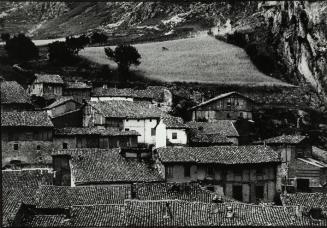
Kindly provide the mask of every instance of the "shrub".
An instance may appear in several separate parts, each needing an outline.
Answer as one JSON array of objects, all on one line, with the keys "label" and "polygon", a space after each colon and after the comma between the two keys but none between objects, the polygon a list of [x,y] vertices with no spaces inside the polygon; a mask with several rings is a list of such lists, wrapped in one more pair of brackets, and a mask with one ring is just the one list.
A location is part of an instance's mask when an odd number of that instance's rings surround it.
[{"label": "shrub", "polygon": [[39,50],[31,40],[31,39],[27,37],[23,34],[19,34],[18,36],[14,36],[14,37],[6,41],[5,48],[9,57],[13,59],[22,60],[20,61],[25,61],[33,59],[37,59],[39,56]]}]

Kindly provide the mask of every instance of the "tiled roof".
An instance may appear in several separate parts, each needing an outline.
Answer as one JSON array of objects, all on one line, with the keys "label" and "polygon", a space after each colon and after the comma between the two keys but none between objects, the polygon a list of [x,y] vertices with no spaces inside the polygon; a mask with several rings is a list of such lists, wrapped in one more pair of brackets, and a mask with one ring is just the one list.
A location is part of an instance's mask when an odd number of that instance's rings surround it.
[{"label": "tiled roof", "polygon": [[22,226],[25,227],[53,227],[70,226],[70,222],[66,215],[64,214],[32,214],[24,217],[24,218],[22,221]]},{"label": "tiled roof", "polygon": [[327,162],[327,151],[321,149],[317,147],[313,146],[312,149],[312,153],[313,157],[324,162]]},{"label": "tiled roof", "polygon": [[[212,204],[197,202],[190,202],[178,200],[144,201],[131,200],[126,201],[125,214],[126,223],[130,226],[137,226],[150,227],[159,226],[163,227],[168,226],[172,227],[177,226],[189,227],[192,226],[323,226],[327,225],[327,220],[315,221],[306,216],[299,217],[295,216],[295,207],[270,206],[266,206],[238,203],[220,203]],[[232,219],[227,216],[228,207],[230,207],[233,214]]]},{"label": "tiled roof", "polygon": [[4,81],[0,83],[1,85],[1,102],[2,104],[21,103],[26,103],[31,104],[31,102],[30,98],[27,94],[23,87],[15,81]]},{"label": "tiled roof", "polygon": [[80,104],[77,101],[76,102],[72,96],[65,96],[61,97],[48,106],[44,108],[47,109],[51,109],[65,103],[69,101],[72,101],[78,104]]},{"label": "tiled roof", "polygon": [[96,135],[115,136],[132,136],[132,135],[136,136],[140,135],[137,131],[133,130],[127,131],[121,131],[113,129],[105,128],[107,129],[100,129],[96,127],[67,127],[65,128],[56,128],[55,131],[55,135]]},{"label": "tiled roof", "polygon": [[170,114],[163,114],[162,118],[163,122],[166,126],[167,129],[185,129],[189,127],[185,124],[183,122],[182,118],[169,115]]},{"label": "tiled roof", "polygon": [[62,208],[71,206],[76,205],[83,205],[106,204],[123,204],[125,199],[129,199],[131,189],[130,185],[115,185],[103,186],[79,186],[75,187],[63,186],[43,186],[39,187],[38,191],[38,195],[37,206],[41,208]]},{"label": "tiled roof", "polygon": [[65,85],[65,89],[90,89],[93,87],[91,86],[90,86],[83,82],[75,81],[77,82],[66,82]]},{"label": "tiled roof", "polygon": [[232,95],[235,95],[240,96],[252,101],[253,103],[253,100],[251,98],[247,97],[246,96],[234,91],[233,92],[229,92],[227,93],[221,94],[213,98],[199,104],[191,108],[191,109],[195,109],[199,107],[204,106],[212,102],[228,97]]},{"label": "tiled roof", "polygon": [[124,204],[119,205],[115,204],[104,205],[72,206],[72,215],[70,223],[71,227],[120,227],[125,226],[124,213]]},{"label": "tiled roof", "polygon": [[[188,201],[193,202],[197,201],[202,202],[210,203],[216,198],[214,197],[219,197],[219,195],[202,188],[200,186],[198,183],[137,183],[133,185],[133,191],[135,191],[135,198],[139,200],[155,200],[176,199]],[[225,196],[220,196],[222,200],[224,202],[231,202],[235,200]]]},{"label": "tiled roof", "polygon": [[117,118],[160,118],[162,112],[159,108],[155,107],[149,103],[136,102],[128,101],[116,100],[112,100],[110,101],[109,101],[90,102],[90,104],[106,117]]},{"label": "tiled roof", "polygon": [[5,112],[1,113],[1,125],[4,126],[19,126],[38,127],[53,127],[53,122],[52,124],[51,120],[46,111],[24,111],[20,112]]},{"label": "tiled roof", "polygon": [[284,206],[297,206],[299,205],[308,208],[321,208],[327,211],[327,193],[320,193],[316,192],[318,193],[302,193],[286,194],[282,194],[281,197],[282,202]]},{"label": "tiled roof", "polygon": [[100,97],[124,97],[149,99],[153,99],[154,97],[153,93],[149,90],[136,90],[129,88],[117,89],[119,88],[105,88],[107,89],[101,88],[96,88],[95,90],[94,88],[93,95],[91,96]]},{"label": "tiled roof", "polygon": [[191,129],[189,135],[189,141],[192,143],[204,143],[210,145],[224,144],[225,145],[232,144],[232,143],[226,136],[222,136],[218,134],[204,134],[197,130]]},{"label": "tiled roof", "polygon": [[302,142],[306,137],[307,136],[295,135],[283,135],[279,136],[263,140],[268,144],[297,144]]},{"label": "tiled roof", "polygon": [[60,150],[55,152],[55,154],[68,154],[72,156],[72,174],[75,178],[75,184],[96,183],[123,183],[146,182],[155,182],[162,181],[162,179],[157,171],[147,162],[138,160],[131,158],[124,158],[120,153],[120,149],[111,149],[107,150],[101,149],[71,149],[67,150]]},{"label": "tiled roof", "polygon": [[189,162],[207,164],[205,163],[226,164],[245,164],[260,163],[275,162],[279,162],[280,160],[278,153],[271,148],[267,146],[256,146],[251,145],[247,146],[223,146],[201,147],[188,147],[178,148],[174,147],[160,148],[157,149],[160,160],[164,163],[185,162]]},{"label": "tiled roof", "polygon": [[199,130],[199,133],[208,134],[219,134],[223,136],[234,137],[240,136],[239,135],[239,134],[234,126],[234,121],[230,120],[218,120],[218,121],[207,123],[209,122],[195,122],[193,121],[186,123],[191,129],[195,129]]},{"label": "tiled roof", "polygon": [[43,83],[58,84],[62,84],[64,83],[60,75],[52,74],[35,74],[36,78],[37,79],[33,82],[36,83]]}]

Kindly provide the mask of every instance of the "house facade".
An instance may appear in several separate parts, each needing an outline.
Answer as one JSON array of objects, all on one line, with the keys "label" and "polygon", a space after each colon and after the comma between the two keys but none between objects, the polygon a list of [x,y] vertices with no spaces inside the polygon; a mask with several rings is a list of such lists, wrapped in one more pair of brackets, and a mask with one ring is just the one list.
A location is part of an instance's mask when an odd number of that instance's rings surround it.
[{"label": "house facade", "polygon": [[166,144],[171,146],[173,145],[182,146],[187,144],[188,142],[188,137],[187,133],[188,125],[184,124],[182,119],[178,117],[171,116],[167,114],[163,117],[162,118],[163,124],[165,125],[166,131],[166,136],[167,142]]},{"label": "house facade", "polygon": [[83,82],[80,82],[77,81],[73,82],[66,82],[63,89],[63,95],[66,96],[72,96],[77,102],[82,103],[83,101],[84,100],[89,101],[91,97],[91,93],[92,87]]},{"label": "house facade", "polygon": [[62,97],[57,100],[48,106],[44,108],[47,112],[50,117],[54,117],[59,116],[68,112],[70,112],[78,109],[79,107],[80,109],[81,104],[74,100],[75,99],[71,96],[67,97]]},{"label": "house facade", "polygon": [[305,136],[297,135],[283,135],[263,140],[264,143],[270,146],[280,154],[282,162],[281,169],[282,167],[283,181],[283,189],[287,191],[294,192],[294,191],[301,192],[320,191],[326,185],[327,181],[326,174],[327,174],[326,167],[327,169],[327,164],[322,161],[317,160],[312,157],[312,147],[309,138]]},{"label": "house facade", "polygon": [[54,134],[54,149],[65,149],[88,148],[98,148],[105,149],[122,147],[123,148],[133,148],[138,146],[137,138],[139,133],[135,131],[122,131],[106,129],[103,129],[95,127],[75,128],[76,127],[71,128],[67,127],[68,128],[60,128],[55,129]]},{"label": "house facade", "polygon": [[280,180],[278,173],[280,161],[277,153],[272,148],[261,146],[217,146],[213,147],[192,147],[176,148],[170,147],[157,149],[157,167],[167,182],[189,182],[194,181],[199,182],[206,186],[208,189],[244,202],[273,201],[276,194],[280,189]]},{"label": "house facade", "polygon": [[42,97],[48,100],[49,99],[55,99],[62,96],[63,94],[63,87],[64,83],[60,75],[42,74],[35,74],[36,78],[32,84],[29,89],[30,91],[30,95],[34,95],[40,97]]},{"label": "house facade", "polygon": [[252,120],[253,109],[255,104],[253,100],[243,95],[236,92],[231,92],[223,94],[206,101],[199,104],[191,108],[190,111],[192,111],[192,120],[201,122],[205,121],[209,122],[213,122],[217,120],[236,120],[240,118]]},{"label": "house facade", "polygon": [[1,113],[1,142],[3,166],[13,163],[32,164],[30,165],[39,164],[51,164],[51,151],[53,147],[53,124],[45,111],[25,111],[23,112],[5,112]]},{"label": "house facade", "polygon": [[118,100],[120,101],[111,100],[113,101],[91,102],[86,103],[83,108],[83,127],[90,127],[99,126],[107,128],[128,131],[134,130],[139,133],[138,139],[138,143],[156,146],[156,147],[165,146],[166,140],[166,131],[161,119],[161,111],[151,105],[152,104],[147,103],[124,101]]}]

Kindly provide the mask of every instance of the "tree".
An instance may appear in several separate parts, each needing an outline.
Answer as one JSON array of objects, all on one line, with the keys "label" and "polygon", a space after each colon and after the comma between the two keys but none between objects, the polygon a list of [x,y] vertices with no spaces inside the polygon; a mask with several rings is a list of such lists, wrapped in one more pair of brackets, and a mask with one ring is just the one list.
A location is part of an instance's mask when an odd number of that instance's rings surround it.
[{"label": "tree", "polygon": [[79,51],[83,49],[89,42],[89,38],[84,35],[82,35],[76,38],[71,36],[70,37],[66,37],[66,45],[69,50],[72,54],[77,55]]},{"label": "tree", "polygon": [[6,42],[9,40],[10,40],[10,34],[8,33],[2,33],[1,35],[1,39]]},{"label": "tree", "polygon": [[110,59],[116,62],[118,66],[118,70],[122,73],[128,73],[131,65],[138,65],[141,63],[140,60],[141,56],[138,51],[134,46],[128,45],[119,45],[113,50],[110,48],[104,48],[105,53],[109,59]]},{"label": "tree", "polygon": [[14,36],[14,37],[6,41],[5,48],[7,52],[9,57],[15,59],[25,61],[33,59],[37,59],[39,56],[39,51],[35,44],[31,41],[31,39],[27,37],[23,34],[19,34],[18,36]]},{"label": "tree", "polygon": [[71,51],[67,48],[66,42],[55,41],[57,42],[50,43],[48,46],[49,57],[49,61],[55,63],[70,63],[72,60],[73,55]]},{"label": "tree", "polygon": [[94,32],[91,37],[91,40],[92,44],[99,43],[104,43],[106,42],[108,38],[105,34],[96,32]]}]

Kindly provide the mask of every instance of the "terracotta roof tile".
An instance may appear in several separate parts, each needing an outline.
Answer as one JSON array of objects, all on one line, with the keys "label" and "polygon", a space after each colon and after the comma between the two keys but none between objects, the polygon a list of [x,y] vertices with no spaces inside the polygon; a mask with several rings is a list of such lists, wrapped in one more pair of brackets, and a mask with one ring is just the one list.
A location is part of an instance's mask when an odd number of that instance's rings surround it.
[{"label": "terracotta roof tile", "polygon": [[263,140],[268,144],[296,144],[301,143],[305,138],[306,140],[306,136],[296,135],[281,135],[276,137],[270,138]]},{"label": "terracotta roof tile", "polygon": [[185,123],[192,129],[194,129],[199,131],[199,133],[208,134],[220,134],[221,136],[236,137],[240,135],[234,126],[234,121],[230,120],[216,120],[218,121],[207,123],[209,122],[194,122],[194,121]]},{"label": "terracotta roof tile", "polygon": [[55,131],[55,135],[97,135],[116,136],[130,136],[134,135],[136,136],[140,135],[137,131],[133,130],[127,131],[121,131],[113,129],[105,128],[107,129],[100,129],[96,127],[67,127],[65,128],[56,128]]},{"label": "terracotta roof tile", "polygon": [[162,181],[162,179],[157,171],[146,161],[139,161],[133,158],[125,158],[120,153],[120,149],[111,149],[107,150],[103,149],[71,149],[67,150],[54,151],[54,154],[69,154],[72,158],[72,173],[75,178],[75,182],[77,185],[85,183],[123,183],[146,182],[155,182]]},{"label": "terracotta roof tile", "polygon": [[251,145],[249,146],[224,146],[202,147],[188,147],[178,148],[174,147],[160,148],[157,149],[159,158],[163,163],[186,162],[200,163],[204,164],[208,163],[223,164],[246,164],[259,163],[276,162],[280,162],[279,154],[270,147],[260,146],[255,146]]},{"label": "terracotta roof tile", "polygon": [[154,97],[152,91],[148,90],[136,90],[129,88],[117,89],[119,88],[106,88],[108,89],[100,88],[96,88],[95,90],[94,88],[93,95],[91,96],[100,97],[125,97],[145,99],[153,99]]},{"label": "terracotta roof tile", "polygon": [[64,83],[60,75],[52,74],[35,74],[36,78],[37,79],[33,82],[36,83],[41,83],[58,84],[64,84]]},{"label": "terracotta roof tile", "polygon": [[77,82],[66,82],[65,85],[65,89],[90,89],[93,87],[91,86],[90,86],[83,82],[75,81]]},{"label": "terracotta roof tile", "polygon": [[30,98],[22,86],[15,81],[5,81],[0,83],[1,85],[1,103],[4,104],[9,104],[13,103],[17,104],[21,103],[26,104],[26,103],[31,104],[31,102]]},{"label": "terracotta roof tile", "polygon": [[183,122],[182,118],[169,115],[170,114],[163,114],[162,117],[163,122],[166,126],[167,129],[186,129],[189,127]]},{"label": "terracotta roof tile", "polygon": [[137,102],[117,100],[111,100],[113,101],[108,101],[90,102],[90,105],[94,107],[96,109],[106,117],[117,118],[160,118],[162,113],[162,111],[158,108],[154,106],[149,103]]},{"label": "terracotta roof tile", "polygon": [[308,208],[321,208],[327,211],[327,193],[322,193],[316,192],[318,193],[302,193],[286,194],[282,194],[281,197],[283,205],[288,206],[296,206],[300,205],[305,207]]},{"label": "terracotta roof tile", "polygon": [[25,227],[53,227],[70,226],[70,222],[66,215],[64,214],[32,214],[25,217],[22,222],[22,226]]},{"label": "terracotta roof tile", "polygon": [[34,127],[53,127],[53,122],[52,124],[51,120],[46,111],[23,111],[21,112],[5,112],[1,113],[1,124],[2,126],[11,127],[23,126]]}]

